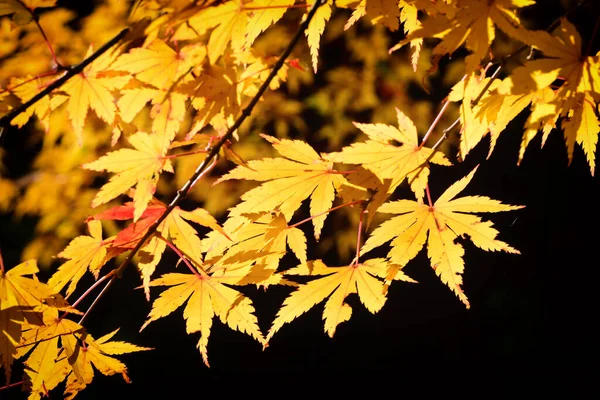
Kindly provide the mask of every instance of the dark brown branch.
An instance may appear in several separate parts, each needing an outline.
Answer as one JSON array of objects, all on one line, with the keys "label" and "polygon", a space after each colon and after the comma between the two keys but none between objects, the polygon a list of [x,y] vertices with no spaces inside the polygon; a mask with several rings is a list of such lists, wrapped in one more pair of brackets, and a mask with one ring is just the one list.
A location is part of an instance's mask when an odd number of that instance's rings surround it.
[{"label": "dark brown branch", "polygon": [[246,108],[242,110],[241,114],[234,123],[214,146],[210,150],[206,157],[198,167],[194,173],[178,192],[162,214],[148,229],[145,234],[127,256],[120,266],[109,272],[111,279],[86,312],[79,322],[81,325],[100,298],[107,290],[115,280],[131,262],[131,261],[147,240],[156,232],[158,227],[166,218],[171,212],[187,195],[189,191],[218,154],[221,148],[227,141],[231,139],[234,133],[251,113],[253,109],[265,92],[304,33],[319,7],[327,2],[324,0],[316,0],[313,6],[310,10],[306,18],[299,27],[297,32],[272,68],[270,74],[262,84]]},{"label": "dark brown branch", "polygon": [[43,90],[27,101],[0,118],[0,136],[5,126],[7,126],[13,119],[33,105],[41,99],[66,83],[70,79],[77,74],[81,73],[85,67],[86,67],[116,44],[129,32],[129,28],[125,28],[109,41],[101,47],[89,57],[77,65],[71,67],[67,67],[67,72],[61,77],[49,85]]}]

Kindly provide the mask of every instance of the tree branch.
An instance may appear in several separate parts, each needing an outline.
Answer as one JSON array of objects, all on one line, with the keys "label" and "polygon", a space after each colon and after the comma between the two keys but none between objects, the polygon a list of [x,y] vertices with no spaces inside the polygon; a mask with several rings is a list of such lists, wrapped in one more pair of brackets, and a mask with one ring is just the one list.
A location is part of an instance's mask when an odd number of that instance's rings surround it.
[{"label": "tree branch", "polygon": [[271,82],[276,76],[287,58],[291,53],[307,28],[319,7],[327,2],[324,0],[316,0],[314,4],[307,15],[306,19],[302,22],[297,32],[272,68],[270,73],[246,108],[242,110],[241,114],[234,123],[214,146],[210,150],[206,157],[182,188],[178,190],[176,195],[161,215],[148,229],[145,234],[127,256],[120,266],[111,271],[112,277],[101,293],[97,297],[79,322],[81,324],[95,305],[115,280],[116,277],[120,277],[123,271],[131,262],[131,261],[147,240],[155,233],[158,227],[166,218],[171,212],[187,195],[194,184],[207,168],[218,154],[221,148],[226,142],[232,138],[233,134],[251,113],[253,109],[268,88]]}]

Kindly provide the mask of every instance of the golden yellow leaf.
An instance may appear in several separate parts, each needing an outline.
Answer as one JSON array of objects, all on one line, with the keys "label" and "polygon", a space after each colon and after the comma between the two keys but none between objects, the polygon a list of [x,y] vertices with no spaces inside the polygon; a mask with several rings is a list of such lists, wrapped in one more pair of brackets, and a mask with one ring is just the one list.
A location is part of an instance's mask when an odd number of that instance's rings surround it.
[{"label": "golden yellow leaf", "polygon": [[33,275],[39,272],[36,260],[28,260],[16,266],[8,271],[0,270],[0,310],[5,310],[11,307],[23,307],[31,311],[36,311],[41,310],[44,306],[44,299],[52,296],[55,292],[46,284],[41,282],[36,279],[26,278],[25,275]]},{"label": "golden yellow leaf", "polygon": [[175,82],[181,79],[191,71],[191,68],[200,64],[206,55],[206,47],[196,44],[188,45],[183,47],[177,52],[160,39],[155,39],[145,48],[134,48],[128,53],[121,55],[110,67],[111,70],[118,71],[125,71],[134,74],[138,80],[151,85],[156,88],[165,90],[170,88]]},{"label": "golden yellow leaf", "polygon": [[383,282],[374,276],[380,276],[384,273],[387,265],[382,259],[340,267],[328,267],[320,260],[309,261],[285,272],[286,275],[312,276],[325,276],[302,285],[285,300],[274,321],[266,338],[267,343],[283,325],[292,321],[328,297],[323,314],[325,331],[330,337],[334,336],[337,325],[350,319],[352,310],[345,300],[349,294],[356,293],[363,304],[371,313],[377,313],[383,306],[386,300]]},{"label": "golden yellow leaf", "polygon": [[109,356],[141,351],[151,350],[151,348],[141,347],[125,342],[107,342],[117,332],[114,331],[104,337],[96,341],[90,335],[85,332],[77,333],[74,335],[65,335],[61,337],[62,346],[65,350],[68,361],[73,372],[72,377],[67,383],[65,394],[73,396],[92,382],[94,375],[94,371],[92,365],[101,373],[106,376],[110,376],[116,374],[121,374],[124,380],[128,383],[130,382],[125,364],[115,358]]},{"label": "golden yellow leaf", "polygon": [[290,6],[294,5],[295,0],[253,0],[243,6],[247,10],[252,10],[246,28],[246,35],[245,46],[248,47],[252,45],[257,37],[269,27],[280,19]]},{"label": "golden yellow leaf", "polygon": [[[58,313],[55,309],[44,312],[44,326],[30,326],[31,329],[24,331],[19,350],[19,358],[34,348],[25,362],[25,380],[31,391],[29,399],[39,399],[65,379],[71,369],[59,357],[59,339],[65,339],[80,331],[84,328],[69,319],[58,319]],[[62,359],[67,358],[63,355]]]},{"label": "golden yellow leaf", "polygon": [[77,284],[85,272],[89,270],[97,280],[100,270],[105,263],[111,258],[107,256],[107,247],[110,246],[112,240],[102,240],[102,227],[100,221],[94,220],[88,223],[89,236],[79,236],[72,240],[66,248],[56,256],[69,259],[59,267],[49,280],[48,284],[54,291],[58,292],[62,290],[67,283],[70,283],[66,293],[67,297],[71,295],[75,289]]},{"label": "golden yellow leaf", "polygon": [[[399,128],[383,124],[367,124],[355,123],[353,124],[370,138],[366,142],[354,143],[347,147],[343,148],[341,152],[327,154],[325,158],[332,161],[350,164],[359,164],[364,168],[374,173],[383,183],[385,179],[390,179],[391,183],[388,192],[393,192],[405,179],[409,179],[411,189],[419,199],[423,199],[429,174],[429,167],[424,162],[434,153],[429,162],[441,165],[452,165],[443,154],[426,147],[419,147],[417,129],[411,120],[396,108]],[[402,146],[397,146],[395,142],[399,142]]]},{"label": "golden yellow leaf", "polygon": [[[524,66],[516,68],[509,78],[505,79],[502,90],[512,94],[526,94],[532,91],[544,91],[557,80],[562,81],[560,87],[554,91],[554,97],[545,96],[546,111],[551,111],[563,118],[563,127],[569,162],[572,160],[574,144],[579,142],[585,153],[593,176],[595,168],[595,157],[598,134],[600,130],[595,110],[598,103],[598,85],[600,85],[600,57],[582,53],[582,40],[575,26],[564,17],[559,27],[553,34],[543,31],[528,31],[520,27],[518,39],[542,52],[547,57],[526,62]],[[552,127],[557,122],[558,118],[546,118],[553,122]],[[525,131],[525,135],[532,137],[532,132]],[[544,109],[537,112],[544,113]],[[524,138],[524,142],[530,142]]]},{"label": "golden yellow leaf", "polygon": [[[109,124],[113,123],[115,118],[116,108],[114,97],[111,90],[123,87],[129,80],[130,76],[115,75],[106,73],[106,71],[115,59],[116,53],[107,51],[86,67],[81,73],[76,75],[69,80],[62,86],[61,90],[69,95],[67,110],[70,119],[80,147],[83,142],[83,128],[88,111],[91,107],[99,118]],[[91,46],[85,57],[86,59],[94,52]]]},{"label": "golden yellow leaf", "polygon": [[466,57],[466,72],[469,73],[480,67],[481,60],[488,55],[488,51],[495,38],[495,25],[506,33],[514,36],[514,29],[512,23],[520,23],[514,12],[514,8],[521,8],[536,3],[532,0],[498,0],[491,2],[484,0],[463,0],[457,13],[454,9],[449,13],[436,15],[424,20],[421,27],[411,32],[406,38],[390,49],[390,53],[417,39],[432,38],[438,38],[443,40],[433,49],[433,56],[441,56],[454,53],[464,42],[472,54]]},{"label": "golden yellow leaf", "polygon": [[248,334],[261,343],[265,342],[257,322],[252,301],[239,292],[222,284],[220,278],[209,276],[199,270],[193,274],[168,273],[151,282],[149,286],[170,286],[154,302],[148,318],[141,329],[145,328],[151,322],[170,314],[187,301],[183,316],[186,321],[186,330],[188,334],[197,332],[201,334],[198,347],[205,363],[208,367],[207,346],[213,319],[215,315],[232,329]]},{"label": "golden yellow leaf", "polygon": [[[432,267],[440,278],[461,300],[469,308],[469,302],[461,287],[464,268],[463,256],[464,252],[463,246],[455,241],[466,234],[476,246],[486,251],[504,251],[510,253],[519,253],[514,248],[496,238],[498,232],[489,221],[482,221],[480,217],[470,214],[480,212],[499,212],[519,209],[521,206],[505,205],[498,201],[484,196],[468,196],[455,199],[456,195],[462,191],[472,179],[477,167],[470,174],[450,186],[432,206],[409,200],[400,200],[384,204],[378,211],[384,213],[399,214],[375,229],[361,250],[362,255],[392,239],[391,248],[388,254],[389,259],[398,266],[403,266],[418,254],[427,240],[427,249]],[[395,278],[394,269],[391,269],[387,279]]]},{"label": "golden yellow leaf", "polygon": [[332,163],[324,159],[310,146],[304,142],[296,140],[278,139],[265,135],[260,136],[269,141],[278,152],[286,158],[267,158],[260,160],[252,160],[248,162],[249,167],[239,166],[216,181],[215,184],[230,179],[241,179],[265,181],[262,185],[247,192],[242,195],[242,202],[230,210],[232,215],[278,210],[289,220],[305,199],[311,196],[310,213],[313,217],[314,235],[318,239],[327,214],[319,215],[330,209],[335,196],[335,192],[345,181],[341,175],[332,169]]},{"label": "golden yellow leaf", "polygon": [[138,220],[145,210],[155,191],[159,176],[161,171],[173,172],[171,161],[165,157],[166,149],[163,139],[160,135],[150,135],[143,132],[139,132],[129,137],[129,142],[135,149],[122,149],[108,153],[97,160],[86,164],[82,167],[90,170],[111,172],[115,173],[96,195],[92,203],[92,207],[96,207],[109,201],[122,194],[135,185],[136,189],[134,197],[134,222]]}]

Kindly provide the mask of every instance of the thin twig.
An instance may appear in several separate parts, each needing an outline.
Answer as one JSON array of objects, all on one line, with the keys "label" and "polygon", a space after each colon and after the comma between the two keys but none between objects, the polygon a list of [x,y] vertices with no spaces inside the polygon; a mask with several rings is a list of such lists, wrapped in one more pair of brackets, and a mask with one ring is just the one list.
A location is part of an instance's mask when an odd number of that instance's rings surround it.
[{"label": "thin twig", "polygon": [[298,227],[298,226],[310,221],[316,218],[329,213],[345,207],[351,206],[365,202],[365,200],[359,200],[351,202],[342,204],[331,208],[323,212],[319,213],[307,218],[287,227],[287,229],[294,228]]},{"label": "thin twig", "polygon": [[0,118],[0,135],[1,135],[3,128],[9,124],[15,117],[24,112],[30,107],[54,90],[62,86],[70,79],[74,76],[80,73],[90,64],[116,44],[129,32],[129,28],[125,28],[109,41],[101,47],[89,57],[76,66],[69,67],[64,75],[49,85],[44,89],[27,101]]},{"label": "thin twig", "polygon": [[197,168],[195,172],[177,193],[177,194],[161,215],[148,229],[144,235],[137,244],[131,251],[121,265],[111,272],[115,274],[102,291],[90,306],[82,318],[79,323],[80,325],[114,281],[116,276],[120,276],[125,268],[130,264],[133,258],[148,239],[154,234],[158,227],[178,204],[185,198],[194,184],[207,168],[218,154],[222,146],[233,137],[233,134],[251,113],[253,109],[268,88],[272,80],[274,79],[288,57],[304,33],[319,7],[327,2],[325,0],[316,0],[313,6],[300,26],[298,30],[278,60],[274,65],[269,75],[260,87],[246,108],[242,110],[241,114],[234,123],[214,146],[210,150],[207,156]]}]

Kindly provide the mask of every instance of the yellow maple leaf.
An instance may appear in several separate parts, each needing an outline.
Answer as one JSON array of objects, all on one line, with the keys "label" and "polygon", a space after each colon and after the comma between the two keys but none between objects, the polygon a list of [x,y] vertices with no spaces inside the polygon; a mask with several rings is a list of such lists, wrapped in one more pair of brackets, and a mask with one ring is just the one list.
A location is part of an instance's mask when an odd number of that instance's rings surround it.
[{"label": "yellow maple leaf", "polygon": [[134,222],[140,218],[155,192],[159,176],[161,171],[174,172],[170,159],[165,158],[166,149],[163,138],[159,135],[151,135],[144,132],[138,132],[129,138],[130,143],[135,149],[122,149],[108,153],[97,160],[82,166],[87,169],[97,171],[104,171],[116,173],[99,191],[92,202],[92,207],[96,207],[107,202],[124,193],[133,186],[136,186],[134,197]]},{"label": "yellow maple leaf", "polygon": [[227,48],[227,45],[231,43],[231,47],[234,52],[240,51],[244,46],[246,38],[246,28],[248,21],[248,15],[251,11],[245,9],[244,0],[233,0],[209,7],[201,7],[200,10],[188,19],[186,24],[182,24],[177,30],[174,36],[174,40],[193,40],[205,34],[212,28],[207,46],[207,54],[210,64],[214,65],[218,59],[222,56]]},{"label": "yellow maple leaf", "polygon": [[18,358],[19,344],[22,338],[23,327],[28,324],[35,324],[40,325],[42,321],[41,313],[49,308],[48,303],[56,294],[47,284],[40,282],[36,279],[27,278],[26,275],[36,275],[39,271],[35,260],[28,260],[5,272],[3,261],[0,254],[0,365],[5,369],[6,382],[10,382],[11,365],[14,358]]},{"label": "yellow maple leaf", "polygon": [[67,297],[71,295],[75,289],[77,284],[85,272],[89,270],[97,280],[100,270],[105,263],[111,258],[107,256],[107,248],[112,241],[111,239],[103,240],[101,221],[93,220],[88,223],[89,236],[82,235],[74,238],[64,250],[56,256],[69,259],[62,264],[49,280],[48,284],[54,291],[59,292],[68,283],[70,283],[66,293]]},{"label": "yellow maple leaf", "polygon": [[266,338],[267,343],[283,325],[292,321],[328,297],[323,314],[325,332],[331,337],[333,337],[338,324],[349,320],[353,309],[344,301],[349,294],[356,293],[364,306],[373,314],[378,312],[385,305],[384,283],[378,277],[384,276],[388,262],[382,259],[372,259],[361,263],[340,267],[328,267],[320,260],[309,261],[285,272],[285,275],[314,276],[323,276],[299,287],[286,298],[273,323]]},{"label": "yellow maple leaf", "polygon": [[[520,28],[518,39],[543,52],[545,58],[527,61],[524,66],[516,68],[509,78],[505,79],[502,90],[508,93],[519,95],[529,92],[547,90],[558,78],[563,84],[555,90],[553,98],[545,97],[544,101],[536,105],[552,111],[563,119],[562,127],[564,131],[569,163],[572,160],[575,142],[581,145],[587,158],[593,176],[595,168],[595,156],[600,126],[595,110],[598,103],[598,85],[600,85],[600,53],[594,56],[582,53],[582,40],[575,26],[564,17],[559,27],[553,35],[544,31],[526,31]],[[531,139],[531,132],[524,132],[530,138],[524,141],[526,146]],[[544,110],[540,110],[541,118],[547,114]],[[556,123],[558,118],[554,118],[552,122]]]},{"label": "yellow maple leaf", "polygon": [[151,282],[149,286],[170,286],[154,302],[148,318],[140,330],[144,329],[148,324],[170,314],[187,301],[183,316],[186,321],[186,330],[188,334],[199,332],[201,336],[198,343],[198,347],[205,363],[208,367],[207,346],[213,319],[215,315],[232,329],[246,333],[261,343],[265,342],[259,327],[251,300],[237,291],[222,284],[222,277],[212,277],[199,269],[193,274],[168,273]]},{"label": "yellow maple leaf", "polygon": [[[511,121],[535,99],[539,97],[537,92],[533,91],[520,94],[503,94],[499,92],[503,82],[496,79],[490,83],[491,78],[480,77],[477,73],[473,73],[456,84],[448,97],[448,101],[456,101],[461,103],[459,109],[461,126],[459,151],[460,159],[464,160],[468,153],[489,133],[490,139],[490,145],[488,157],[492,154],[499,136]],[[476,98],[480,101],[475,103]]]},{"label": "yellow maple leaf", "polygon": [[110,69],[116,71],[124,71],[132,73],[140,81],[149,84],[158,89],[168,89],[176,82],[183,79],[189,79],[186,75],[195,67],[201,64],[206,55],[206,48],[198,44],[191,44],[183,47],[176,52],[163,41],[159,39],[155,39],[144,48],[132,48],[129,53],[123,54],[110,66]]},{"label": "yellow maple leaf", "polygon": [[437,14],[423,21],[421,27],[413,31],[403,40],[391,48],[390,53],[417,39],[436,38],[443,40],[433,49],[432,56],[441,56],[454,53],[464,42],[472,54],[466,57],[466,72],[470,73],[479,67],[481,60],[488,55],[488,51],[495,38],[496,33],[494,27],[495,25],[509,35],[514,35],[514,23],[520,23],[518,17],[514,14],[514,9],[536,4],[534,0],[498,0],[494,1],[482,0],[463,0],[458,11],[452,10],[446,14]]},{"label": "yellow maple leaf", "polygon": [[237,81],[235,69],[230,65],[223,67],[216,65],[205,68],[202,73],[194,80],[182,85],[178,91],[192,98],[192,105],[196,112],[192,126],[185,138],[190,139],[210,122],[218,131],[219,123],[234,115],[239,111],[240,99],[237,89]]},{"label": "yellow maple leaf", "polygon": [[505,205],[498,201],[484,196],[468,196],[454,199],[469,183],[477,170],[477,166],[472,172],[449,187],[432,206],[410,200],[402,200],[386,203],[378,209],[379,212],[399,215],[383,223],[374,230],[361,250],[363,254],[391,240],[391,249],[388,254],[389,259],[397,266],[388,271],[388,280],[394,277],[398,267],[405,265],[418,254],[427,240],[427,249],[431,265],[444,284],[450,288],[468,308],[469,302],[461,287],[464,268],[463,256],[464,252],[463,246],[455,241],[466,234],[476,246],[486,251],[502,251],[519,254],[518,251],[502,241],[496,239],[498,232],[489,221],[482,221],[480,217],[470,214],[480,212],[499,212],[519,209],[523,206]]},{"label": "yellow maple leaf", "polygon": [[39,310],[44,304],[43,300],[51,296],[55,293],[48,285],[37,280],[25,277],[25,275],[33,275],[39,272],[36,260],[28,260],[5,272],[4,268],[0,269],[0,310],[5,310],[11,307],[23,307],[33,311]]},{"label": "yellow maple leaf", "polygon": [[[81,73],[74,76],[63,85],[61,90],[69,95],[67,111],[78,141],[81,147],[83,140],[83,128],[88,111],[91,107],[99,118],[109,124],[114,122],[116,111],[115,99],[111,91],[122,87],[129,81],[130,77],[106,72],[117,56],[114,51],[107,51],[86,67]],[[86,59],[94,52],[91,46],[85,56]]]},{"label": "yellow maple leaf", "polygon": [[142,351],[151,350],[151,348],[137,346],[130,343],[119,341],[108,341],[117,333],[118,329],[96,340],[90,335],[85,332],[79,332],[73,335],[65,335],[61,337],[62,346],[65,350],[68,362],[72,371],[67,382],[65,393],[72,397],[92,382],[94,375],[94,371],[92,365],[101,373],[106,376],[110,376],[116,374],[121,374],[124,380],[128,383],[130,382],[125,364],[115,358],[109,356]]},{"label": "yellow maple leaf", "polygon": [[18,352],[18,357],[25,355],[33,348],[25,363],[25,380],[31,392],[28,399],[39,399],[50,391],[66,378],[70,370],[66,356],[59,357],[60,352],[59,339],[63,339],[83,330],[84,328],[71,320],[58,318],[58,313],[56,309],[48,309],[44,314],[44,323],[39,326],[29,326],[23,333]]},{"label": "yellow maple leaf", "polygon": [[[399,128],[384,124],[369,124],[355,123],[353,124],[370,138],[366,142],[356,143],[344,148],[339,152],[326,154],[325,158],[332,161],[350,164],[359,164],[364,168],[374,173],[382,182],[386,179],[392,180],[387,193],[393,192],[408,177],[411,189],[419,199],[423,199],[429,174],[429,166],[424,163],[431,156],[430,162],[441,165],[452,165],[442,153],[426,147],[419,147],[417,130],[413,122],[404,114],[396,108]],[[399,142],[401,146],[394,144]]]},{"label": "yellow maple leaf", "polygon": [[206,252],[206,261],[212,264],[207,270],[226,280],[226,283],[241,285],[256,284],[265,287],[271,284],[290,284],[281,280],[282,274],[275,274],[281,259],[286,253],[286,243],[300,262],[306,262],[307,242],[303,231],[293,226],[289,226],[284,216],[278,212],[259,213],[248,216],[235,216],[230,218],[224,223],[224,228],[228,233],[228,237],[210,232],[202,242],[202,247]]},{"label": "yellow maple leaf", "polygon": [[284,158],[267,158],[260,160],[252,160],[247,163],[249,167],[239,166],[216,181],[215,184],[229,179],[246,179],[266,182],[242,195],[242,202],[230,210],[232,215],[278,210],[289,220],[305,199],[311,197],[310,214],[314,217],[313,222],[315,236],[318,240],[327,214],[319,215],[330,209],[334,199],[336,190],[345,183],[345,179],[336,171],[332,170],[332,163],[322,158],[311,146],[304,142],[296,140],[278,139],[260,134],[264,139],[269,141],[273,146]]},{"label": "yellow maple leaf", "polygon": [[[67,96],[56,93],[51,96],[45,96],[29,108],[20,114],[10,122],[20,128],[30,119],[34,112],[48,132],[49,127],[49,122],[50,112],[62,104],[67,100]],[[12,92],[24,103],[39,93],[52,80],[48,79],[35,78],[29,75],[23,78],[12,78],[10,86]]]},{"label": "yellow maple leaf", "polygon": [[163,145],[165,148],[169,146],[178,132],[186,113],[186,105],[187,95],[175,92],[174,90],[156,89],[141,82],[133,79],[121,92],[121,96],[118,101],[117,104],[121,120],[127,123],[131,123],[138,113],[145,107],[148,102],[151,102],[150,118],[152,122],[152,127],[151,131],[153,135],[160,135],[163,139]]}]

